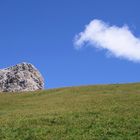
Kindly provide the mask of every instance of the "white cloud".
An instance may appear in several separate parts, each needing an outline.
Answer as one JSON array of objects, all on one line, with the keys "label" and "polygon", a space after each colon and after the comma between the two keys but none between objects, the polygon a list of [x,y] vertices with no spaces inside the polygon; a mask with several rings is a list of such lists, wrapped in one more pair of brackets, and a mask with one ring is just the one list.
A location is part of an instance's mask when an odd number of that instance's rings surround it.
[{"label": "white cloud", "polygon": [[85,46],[86,42],[87,43],[94,47],[103,49],[107,50],[107,54],[108,52],[111,54],[116,57],[121,58],[127,59],[131,61],[138,62],[140,62],[140,38],[137,37],[133,35],[128,26],[124,25],[123,27],[113,26],[111,26],[104,22],[100,20],[94,19],[96,20],[92,20],[86,27],[84,31],[75,36],[75,39],[74,43],[77,49]]}]

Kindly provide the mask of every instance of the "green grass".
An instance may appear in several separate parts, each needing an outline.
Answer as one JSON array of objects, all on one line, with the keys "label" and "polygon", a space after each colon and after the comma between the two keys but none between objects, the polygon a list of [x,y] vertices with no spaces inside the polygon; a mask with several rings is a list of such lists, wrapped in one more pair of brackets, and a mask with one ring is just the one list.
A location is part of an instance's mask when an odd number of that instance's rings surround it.
[{"label": "green grass", "polygon": [[140,86],[139,82],[134,84],[112,85],[106,85],[86,86],[66,88],[55,89],[44,91],[33,92],[27,93],[15,93],[10,94],[4,93],[0,94],[0,140],[139,140],[140,138]]}]

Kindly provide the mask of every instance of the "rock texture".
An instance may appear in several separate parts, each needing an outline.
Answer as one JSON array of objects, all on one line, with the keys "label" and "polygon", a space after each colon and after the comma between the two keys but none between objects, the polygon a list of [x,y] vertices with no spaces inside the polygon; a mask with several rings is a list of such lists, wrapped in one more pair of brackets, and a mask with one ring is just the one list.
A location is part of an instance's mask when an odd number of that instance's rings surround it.
[{"label": "rock texture", "polygon": [[25,63],[18,64],[14,66],[5,69],[1,69],[0,72],[0,92],[14,92],[31,91],[40,90],[44,88],[44,82],[43,78],[40,73],[32,64],[23,62]]}]

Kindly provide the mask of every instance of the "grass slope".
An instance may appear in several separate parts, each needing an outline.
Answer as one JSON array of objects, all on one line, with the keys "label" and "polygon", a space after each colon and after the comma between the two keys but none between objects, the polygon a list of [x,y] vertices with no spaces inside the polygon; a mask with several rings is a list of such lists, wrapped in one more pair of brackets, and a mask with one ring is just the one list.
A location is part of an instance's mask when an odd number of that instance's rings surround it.
[{"label": "grass slope", "polygon": [[136,140],[140,139],[140,84],[136,83],[137,84],[109,85],[102,85],[92,86],[76,87],[56,89],[44,91],[35,92],[18,94],[19,93],[9,94],[0,94],[0,140],[114,140]]}]

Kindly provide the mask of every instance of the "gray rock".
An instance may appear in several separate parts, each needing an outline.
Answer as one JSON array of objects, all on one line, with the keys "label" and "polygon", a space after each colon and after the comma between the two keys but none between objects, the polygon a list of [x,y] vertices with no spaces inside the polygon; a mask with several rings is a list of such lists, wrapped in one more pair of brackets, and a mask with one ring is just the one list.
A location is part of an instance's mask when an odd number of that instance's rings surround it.
[{"label": "gray rock", "polygon": [[43,78],[40,73],[32,64],[23,62],[25,63],[18,64],[14,66],[5,69],[1,69],[0,72],[0,92],[16,92],[31,91],[40,90],[44,89],[44,82]]}]

